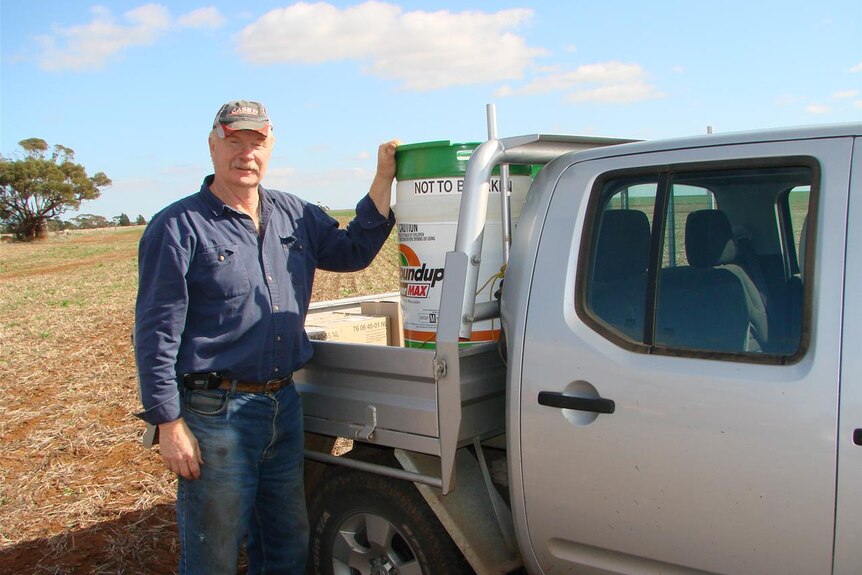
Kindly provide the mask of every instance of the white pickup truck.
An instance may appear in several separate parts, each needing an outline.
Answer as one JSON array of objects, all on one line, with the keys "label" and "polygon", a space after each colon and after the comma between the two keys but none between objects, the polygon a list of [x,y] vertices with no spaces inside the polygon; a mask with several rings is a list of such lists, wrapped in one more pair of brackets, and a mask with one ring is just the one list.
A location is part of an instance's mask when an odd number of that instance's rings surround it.
[{"label": "white pickup truck", "polygon": [[[628,143],[600,139],[537,135],[491,139],[475,149],[466,172],[456,245],[447,255],[435,350],[316,341],[314,360],[295,377],[304,401],[309,463],[308,493],[312,535],[309,573],[327,574],[593,574],[696,573],[857,575],[862,571],[862,294],[854,286],[862,280],[862,123]],[[546,164],[534,179],[512,238],[500,301],[475,303],[491,169],[502,164]],[[504,335],[499,345],[459,346],[475,321],[499,315]],[[323,437],[354,439],[354,450],[337,458]]]}]

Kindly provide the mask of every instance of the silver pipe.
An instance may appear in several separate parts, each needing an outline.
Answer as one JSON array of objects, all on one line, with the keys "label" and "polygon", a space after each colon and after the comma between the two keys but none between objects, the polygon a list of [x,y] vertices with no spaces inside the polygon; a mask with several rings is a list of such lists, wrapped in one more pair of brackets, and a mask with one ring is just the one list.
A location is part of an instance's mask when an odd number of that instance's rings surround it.
[{"label": "silver pipe", "polygon": [[484,302],[476,302],[475,305],[473,315],[473,321],[476,322],[491,319],[495,319],[500,317],[500,306],[499,301]]},{"label": "silver pipe", "polygon": [[382,475],[388,477],[424,484],[442,489],[442,479],[438,477],[429,476],[400,469],[384,465],[370,463],[365,461],[332,455],[310,450],[305,450],[305,458],[323,463],[338,465],[371,473]]},{"label": "silver pipe", "polygon": [[511,242],[512,219],[511,218],[509,185],[510,179],[509,180],[510,172],[508,164],[503,164],[500,169],[501,173],[501,226],[503,254],[503,265],[508,264]]},{"label": "silver pipe", "polygon": [[488,133],[488,140],[497,139],[497,130],[496,113],[496,109],[494,104],[487,104],[486,107],[487,129]]},{"label": "silver pipe", "polygon": [[[501,178],[500,183],[501,187],[500,191],[501,227],[503,254],[503,265],[507,264],[509,259],[509,254],[511,242],[511,223],[509,189],[509,165],[501,165],[500,172]],[[497,140],[497,132],[496,109],[494,104],[486,105],[488,129],[488,140]]]},{"label": "silver pipe", "polygon": [[474,150],[466,171],[464,191],[462,195],[456,236],[455,251],[463,253],[467,256],[467,265],[461,311],[459,337],[470,338],[472,331],[472,320],[476,289],[478,285],[479,269],[490,188],[490,176],[498,155],[503,151],[499,140],[493,139],[480,145]]},{"label": "silver pipe", "polygon": [[[460,318],[450,317],[449,321],[459,320],[459,337],[469,339],[472,333],[476,290],[478,283],[482,244],[487,212],[491,173],[496,164],[545,164],[564,153],[601,146],[627,143],[633,140],[604,138],[541,135],[536,134],[502,139],[492,138],[475,149],[468,164],[465,176],[454,252],[465,256],[451,259],[452,265],[458,267],[458,275],[464,279],[464,285],[459,287],[459,294],[450,294],[462,300]],[[488,105],[488,121],[489,133],[496,136],[495,111],[492,105]],[[448,282],[444,282],[444,296],[441,300],[441,322],[444,315],[443,310],[448,308],[445,296]],[[456,269],[447,266],[446,276],[450,280]],[[438,335],[444,325],[438,326]]]}]

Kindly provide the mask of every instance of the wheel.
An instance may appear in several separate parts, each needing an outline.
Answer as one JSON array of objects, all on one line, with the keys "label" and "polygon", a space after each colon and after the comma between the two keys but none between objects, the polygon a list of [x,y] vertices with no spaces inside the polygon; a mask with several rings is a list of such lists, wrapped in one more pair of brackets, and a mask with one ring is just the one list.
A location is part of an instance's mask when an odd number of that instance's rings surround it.
[{"label": "wheel", "polygon": [[311,528],[309,558],[307,573],[311,575],[470,575],[474,573],[414,485],[410,482],[334,466],[328,470],[309,503],[309,519]]}]

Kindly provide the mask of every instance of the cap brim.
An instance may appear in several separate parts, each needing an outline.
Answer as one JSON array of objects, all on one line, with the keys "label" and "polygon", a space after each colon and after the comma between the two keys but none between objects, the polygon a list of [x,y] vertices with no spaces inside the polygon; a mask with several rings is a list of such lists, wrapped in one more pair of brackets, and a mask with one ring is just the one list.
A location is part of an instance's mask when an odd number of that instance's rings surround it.
[{"label": "cap brim", "polygon": [[255,131],[265,136],[268,136],[271,130],[271,126],[269,123],[265,123],[249,121],[237,121],[229,124],[221,123],[220,126],[226,136],[238,131],[247,130]]}]

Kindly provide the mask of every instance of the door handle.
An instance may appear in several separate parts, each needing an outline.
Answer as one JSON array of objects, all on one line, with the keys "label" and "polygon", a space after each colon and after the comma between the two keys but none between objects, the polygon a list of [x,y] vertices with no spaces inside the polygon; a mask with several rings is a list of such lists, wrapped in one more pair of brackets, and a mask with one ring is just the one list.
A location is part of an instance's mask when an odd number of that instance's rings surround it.
[{"label": "door handle", "polygon": [[606,414],[612,414],[615,410],[615,401],[603,398],[589,398],[569,396],[556,392],[541,391],[538,397],[538,403],[544,406]]}]

